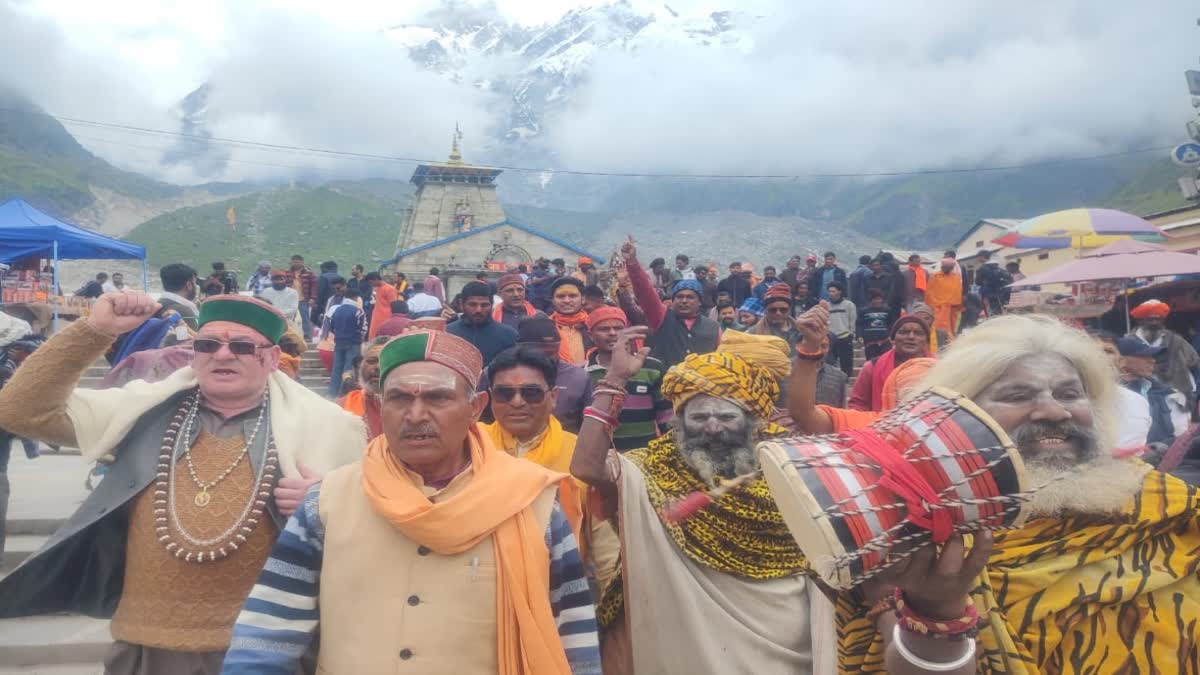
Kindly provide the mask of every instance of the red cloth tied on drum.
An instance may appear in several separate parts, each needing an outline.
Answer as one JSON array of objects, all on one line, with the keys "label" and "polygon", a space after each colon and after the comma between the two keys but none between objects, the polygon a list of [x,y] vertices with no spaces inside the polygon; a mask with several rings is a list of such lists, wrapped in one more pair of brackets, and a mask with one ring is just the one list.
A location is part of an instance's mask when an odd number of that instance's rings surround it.
[{"label": "red cloth tied on drum", "polygon": [[942,507],[941,499],[936,491],[914,466],[875,432],[868,430],[850,430],[842,434],[850,440],[855,451],[868,456],[878,464],[882,472],[877,484],[905,502],[908,522],[930,531],[934,543],[943,543],[953,535],[955,523],[951,510]]},{"label": "red cloth tied on drum", "polygon": [[760,443],[758,451],[763,474],[788,528],[818,575],[835,589],[856,586],[922,546],[945,542],[953,533],[1018,526],[1024,522],[1026,482],[1022,459],[1002,428],[971,401],[954,392],[939,388],[922,394],[885,415],[869,427],[831,435],[784,438]]}]

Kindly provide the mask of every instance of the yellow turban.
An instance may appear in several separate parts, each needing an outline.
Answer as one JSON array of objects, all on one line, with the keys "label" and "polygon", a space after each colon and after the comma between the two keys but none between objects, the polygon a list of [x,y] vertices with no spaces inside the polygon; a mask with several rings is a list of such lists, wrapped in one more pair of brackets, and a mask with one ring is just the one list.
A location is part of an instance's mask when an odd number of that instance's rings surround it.
[{"label": "yellow turban", "polygon": [[723,352],[713,352],[704,354],[689,354],[683,362],[672,367],[663,378],[661,388],[663,396],[671,401],[676,412],[696,394],[705,394],[730,400],[759,418],[766,420],[773,410],[773,404],[779,393],[779,385],[770,371],[734,354]]},{"label": "yellow turban", "polygon": [[785,340],[773,335],[761,335],[738,331],[726,330],[722,335],[717,351],[736,355],[755,365],[765,368],[778,380],[786,379],[791,371],[790,350]]}]

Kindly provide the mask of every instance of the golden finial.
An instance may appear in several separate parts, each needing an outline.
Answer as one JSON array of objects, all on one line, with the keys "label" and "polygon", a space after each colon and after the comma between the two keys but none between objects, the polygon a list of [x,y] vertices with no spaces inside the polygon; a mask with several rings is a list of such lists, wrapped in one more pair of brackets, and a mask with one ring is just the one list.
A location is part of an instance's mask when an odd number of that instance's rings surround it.
[{"label": "golden finial", "polygon": [[452,147],[449,159],[449,164],[462,164],[462,157],[460,149],[460,141],[462,137],[462,133],[457,122],[452,142]]}]

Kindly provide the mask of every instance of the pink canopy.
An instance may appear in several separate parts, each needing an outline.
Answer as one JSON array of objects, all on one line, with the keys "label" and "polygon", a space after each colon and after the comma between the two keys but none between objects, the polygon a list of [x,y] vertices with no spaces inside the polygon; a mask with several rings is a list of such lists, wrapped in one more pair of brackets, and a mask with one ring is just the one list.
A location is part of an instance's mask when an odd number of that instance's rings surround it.
[{"label": "pink canopy", "polygon": [[1200,274],[1200,255],[1170,251],[1161,245],[1133,240],[1120,240],[1089,253],[1084,257],[1043,273],[1027,277],[1012,284],[1012,288],[1064,283]]}]

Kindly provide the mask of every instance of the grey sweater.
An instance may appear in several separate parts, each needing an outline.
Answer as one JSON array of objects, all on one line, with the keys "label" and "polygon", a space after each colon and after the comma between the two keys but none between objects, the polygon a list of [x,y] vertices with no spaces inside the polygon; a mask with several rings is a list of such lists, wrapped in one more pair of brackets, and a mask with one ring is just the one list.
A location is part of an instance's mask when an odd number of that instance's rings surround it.
[{"label": "grey sweater", "polygon": [[848,299],[844,299],[838,303],[829,302],[829,329],[832,334],[839,337],[852,336],[855,332],[857,321],[857,310],[853,302]]}]

